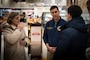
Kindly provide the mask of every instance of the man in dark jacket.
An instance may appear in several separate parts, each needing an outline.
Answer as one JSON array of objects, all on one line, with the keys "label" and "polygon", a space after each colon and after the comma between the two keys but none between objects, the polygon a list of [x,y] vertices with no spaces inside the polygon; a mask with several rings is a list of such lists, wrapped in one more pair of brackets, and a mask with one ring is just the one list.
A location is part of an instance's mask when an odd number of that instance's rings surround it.
[{"label": "man in dark jacket", "polygon": [[59,39],[58,45],[56,49],[55,53],[53,57],[53,60],[66,60],[64,59],[71,60],[86,60],[85,53],[85,52],[87,45],[88,35],[87,30],[87,26],[86,26],[84,21],[82,17],[81,18],[82,11],[80,7],[76,5],[72,5],[74,6],[70,6],[67,11],[68,15],[67,13],[67,18],[69,22],[68,23],[67,25],[66,23],[66,27],[63,31],[62,29],[61,35]]},{"label": "man in dark jacket", "polygon": [[[61,18],[59,14],[60,14],[60,12],[57,6],[51,6],[50,10],[51,16],[52,14],[53,19],[47,22],[45,28],[43,38],[48,51],[49,51],[47,55],[48,55],[47,58],[47,60],[52,60],[53,52],[56,48],[59,38],[60,30],[60,28],[59,30],[60,26],[64,26],[62,25],[66,24],[66,21],[62,19]],[[50,52],[50,53],[49,54],[49,52]]]}]

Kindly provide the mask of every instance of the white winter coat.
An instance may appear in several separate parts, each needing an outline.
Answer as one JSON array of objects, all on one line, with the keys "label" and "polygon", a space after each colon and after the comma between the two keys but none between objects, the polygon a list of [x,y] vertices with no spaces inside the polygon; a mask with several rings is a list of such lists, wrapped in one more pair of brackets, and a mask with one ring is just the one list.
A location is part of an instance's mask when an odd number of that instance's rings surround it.
[{"label": "white winter coat", "polygon": [[20,45],[19,41],[25,38],[26,37],[25,32],[24,30],[19,31],[16,26],[12,25],[9,26],[11,27],[6,28],[4,31],[4,60],[26,60],[25,52],[24,45]]}]

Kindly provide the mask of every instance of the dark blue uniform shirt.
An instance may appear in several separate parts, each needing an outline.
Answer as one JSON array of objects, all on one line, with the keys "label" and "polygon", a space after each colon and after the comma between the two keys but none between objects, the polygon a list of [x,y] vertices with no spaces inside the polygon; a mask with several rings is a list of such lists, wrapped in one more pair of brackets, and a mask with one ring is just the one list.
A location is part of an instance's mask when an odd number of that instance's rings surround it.
[{"label": "dark blue uniform shirt", "polygon": [[49,20],[51,21],[47,22],[45,27],[44,32],[43,38],[45,43],[49,43],[50,46],[55,47],[56,47],[59,39],[60,33],[60,32],[57,28],[66,24],[66,21],[62,19],[60,19],[56,24],[54,20]]}]

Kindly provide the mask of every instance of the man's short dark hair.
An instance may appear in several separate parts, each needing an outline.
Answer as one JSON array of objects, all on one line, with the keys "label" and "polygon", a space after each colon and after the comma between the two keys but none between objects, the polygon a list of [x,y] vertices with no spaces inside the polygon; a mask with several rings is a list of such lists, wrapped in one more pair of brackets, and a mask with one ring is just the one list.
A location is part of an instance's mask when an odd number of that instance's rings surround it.
[{"label": "man's short dark hair", "polygon": [[57,8],[57,10],[59,10],[57,6],[51,6],[50,11],[55,8]]},{"label": "man's short dark hair", "polygon": [[67,12],[73,17],[77,17],[81,16],[82,12],[81,6],[80,8],[78,5],[73,5],[69,7]]}]

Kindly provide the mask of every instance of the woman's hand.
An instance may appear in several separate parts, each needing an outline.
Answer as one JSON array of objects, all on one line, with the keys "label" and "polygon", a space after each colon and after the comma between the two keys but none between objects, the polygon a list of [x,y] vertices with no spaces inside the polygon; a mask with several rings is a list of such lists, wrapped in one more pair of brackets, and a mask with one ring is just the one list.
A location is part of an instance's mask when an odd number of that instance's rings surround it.
[{"label": "woman's hand", "polygon": [[25,40],[21,40],[19,41],[20,45],[24,45],[25,46],[26,45],[26,41]]},{"label": "woman's hand", "polygon": [[24,28],[24,23],[22,22],[20,22],[17,27],[20,31]]}]

